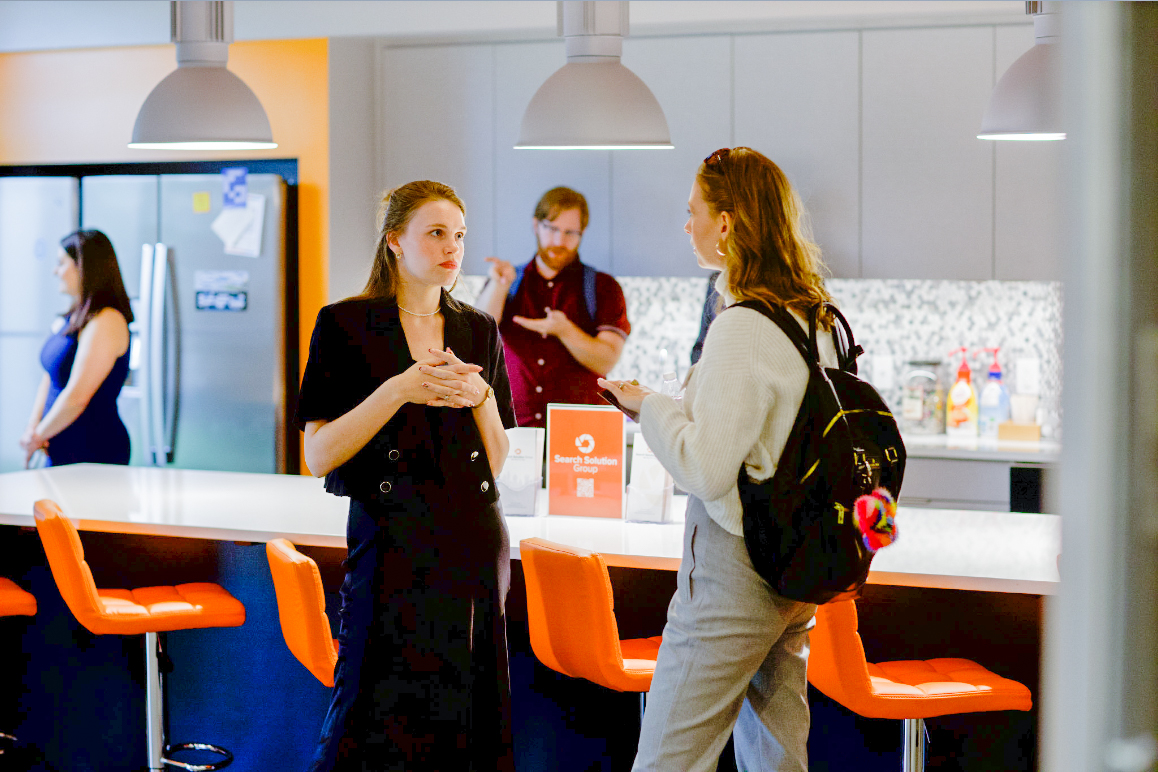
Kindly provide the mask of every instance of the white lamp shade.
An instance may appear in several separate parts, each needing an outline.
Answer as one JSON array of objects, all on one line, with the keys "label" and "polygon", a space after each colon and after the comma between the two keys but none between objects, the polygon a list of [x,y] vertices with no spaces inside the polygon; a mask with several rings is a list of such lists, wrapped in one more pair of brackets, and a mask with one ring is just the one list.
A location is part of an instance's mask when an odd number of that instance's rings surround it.
[{"label": "white lamp shade", "polygon": [[278,147],[273,141],[269,121],[256,95],[236,76],[222,66],[181,66],[164,78],[147,97],[139,112],[129,146],[137,148],[202,149],[262,149]]},{"label": "white lamp shade", "polygon": [[662,108],[644,82],[616,58],[598,62],[569,62],[548,78],[533,96],[524,114],[516,148],[591,149],[672,148],[669,129]]},{"label": "white lamp shade", "polygon": [[1035,45],[1012,64],[998,82],[992,93],[983,118],[978,139],[1035,140],[1064,139],[1058,80],[1059,57],[1056,44],[1040,43]]}]

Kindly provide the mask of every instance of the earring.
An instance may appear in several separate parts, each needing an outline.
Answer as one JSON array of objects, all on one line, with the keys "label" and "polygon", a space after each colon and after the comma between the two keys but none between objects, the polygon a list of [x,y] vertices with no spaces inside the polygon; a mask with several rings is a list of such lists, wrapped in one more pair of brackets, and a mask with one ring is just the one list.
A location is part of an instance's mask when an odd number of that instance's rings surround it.
[{"label": "earring", "polygon": [[722,257],[726,257],[725,253],[721,251],[719,242],[718,241],[715,248],[717,255],[718,255]]}]

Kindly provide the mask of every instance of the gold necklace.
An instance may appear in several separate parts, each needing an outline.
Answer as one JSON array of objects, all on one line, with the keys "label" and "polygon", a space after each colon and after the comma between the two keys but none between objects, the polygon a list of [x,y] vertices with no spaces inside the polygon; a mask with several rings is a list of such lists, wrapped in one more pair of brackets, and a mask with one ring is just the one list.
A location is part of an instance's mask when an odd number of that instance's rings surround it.
[{"label": "gold necklace", "polygon": [[399,310],[416,317],[429,317],[438,314],[442,308],[437,308],[434,312],[428,313],[417,313],[404,308],[399,303],[398,306]]}]

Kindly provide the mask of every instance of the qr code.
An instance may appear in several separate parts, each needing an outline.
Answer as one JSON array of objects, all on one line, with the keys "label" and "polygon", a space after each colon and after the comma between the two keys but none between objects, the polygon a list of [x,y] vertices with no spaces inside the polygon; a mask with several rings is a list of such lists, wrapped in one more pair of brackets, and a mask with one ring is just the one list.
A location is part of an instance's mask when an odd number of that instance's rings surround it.
[{"label": "qr code", "polygon": [[595,482],[594,478],[577,478],[577,489],[576,496],[582,498],[594,498],[595,492]]}]

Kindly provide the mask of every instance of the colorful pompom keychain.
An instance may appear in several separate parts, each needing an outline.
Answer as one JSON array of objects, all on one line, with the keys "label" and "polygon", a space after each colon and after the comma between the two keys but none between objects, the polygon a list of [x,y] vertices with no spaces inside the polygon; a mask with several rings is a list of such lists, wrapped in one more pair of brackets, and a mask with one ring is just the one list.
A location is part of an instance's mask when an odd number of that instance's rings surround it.
[{"label": "colorful pompom keychain", "polygon": [[896,541],[898,537],[897,527],[895,522],[896,504],[891,494],[885,488],[877,488],[870,494],[860,496],[855,502],[854,508],[857,524],[861,531],[863,541],[868,550],[875,553],[879,549]]}]

